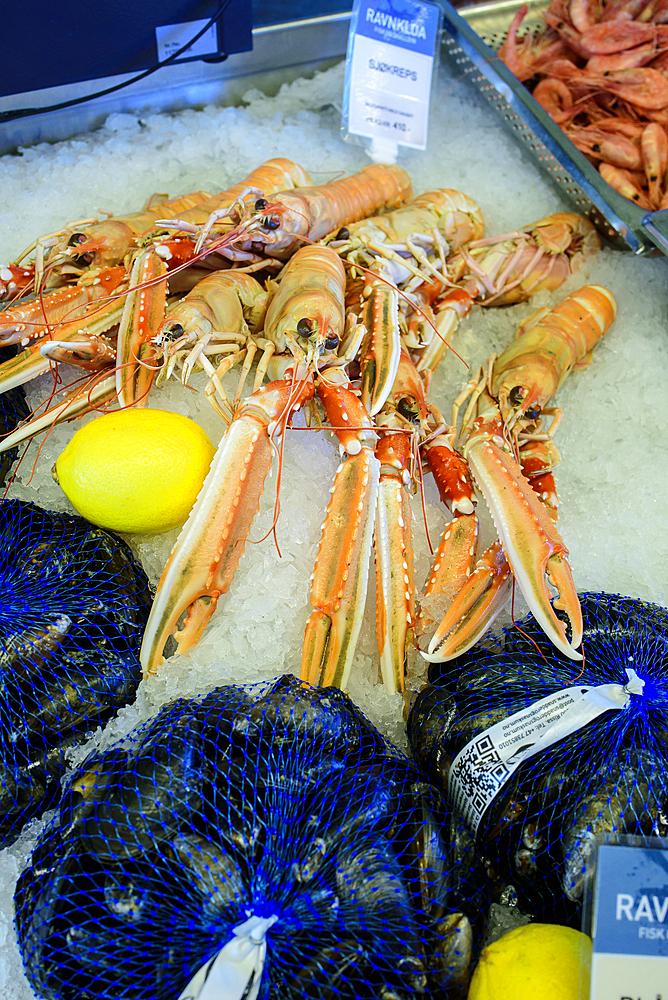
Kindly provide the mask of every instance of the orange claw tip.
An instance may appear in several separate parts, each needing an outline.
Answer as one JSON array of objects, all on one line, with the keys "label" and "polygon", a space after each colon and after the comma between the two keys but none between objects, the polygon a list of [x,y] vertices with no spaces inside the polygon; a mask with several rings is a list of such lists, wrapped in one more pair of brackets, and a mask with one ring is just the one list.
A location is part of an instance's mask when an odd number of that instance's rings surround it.
[{"label": "orange claw tip", "polygon": [[548,616],[543,615],[539,609],[531,607],[531,611],[547,636],[556,648],[565,656],[574,661],[579,661],[583,659],[583,654],[579,652],[577,647],[581,644],[581,636],[578,642],[572,645],[568,641],[565,630],[557,617],[553,613]]},{"label": "orange claw tip", "polygon": [[[523,475],[514,458],[490,440],[471,448],[468,455],[473,475],[487,502],[509,563],[530,610],[556,648],[569,658],[578,660],[583,657],[575,649],[581,642],[582,624],[580,607],[567,558],[568,551],[549,514]],[[557,606],[563,608],[569,616],[572,632],[572,643],[568,642],[564,625],[557,617],[550,602],[550,595],[545,580],[558,590],[560,597]]]},{"label": "orange claw tip", "polygon": [[159,609],[159,629],[147,627],[140,652],[140,660],[144,677],[154,673],[165,661],[163,654],[164,648],[170,636],[174,634],[177,644],[177,655],[183,654],[198,642],[216,607],[219,592],[210,594],[205,594],[188,605],[186,617],[181,630],[177,630],[177,622],[182,610],[177,601],[171,603],[169,607],[164,606]]},{"label": "orange claw tip", "polygon": [[252,522],[258,509],[266,478],[271,468],[273,449],[268,430],[289,406],[293,410],[313,395],[313,385],[309,380],[295,386],[288,380],[278,380],[258,389],[241,406],[224,435],[194,506],[175,543],[160,580],[145,630],[140,659],[144,672],[149,673],[156,669],[168,638],[176,632],[180,618],[187,613],[184,625],[176,637],[180,654],[197,642],[214,611],[220,595],[227,593],[242,555]]},{"label": "orange claw tip", "polygon": [[497,542],[481,558],[466,583],[447,610],[440,624],[430,640],[427,652],[421,651],[422,657],[429,662],[443,662],[454,658],[468,651],[487,631],[506,605],[512,587],[512,576]]},{"label": "orange claw tip", "polygon": [[364,615],[375,514],[380,480],[380,464],[368,448],[362,448],[358,454],[344,461],[337,471],[322,531],[318,555],[312,579],[310,602],[314,609],[307,624],[302,661],[302,679],[325,686],[346,688]]},{"label": "orange claw tip", "polygon": [[[575,588],[570,568],[564,556],[555,553],[548,560],[545,572],[548,581],[558,592],[558,597],[551,602],[542,574],[539,579],[533,576],[531,570],[516,572],[517,578],[528,606],[547,637],[562,654],[571,660],[578,661],[582,659],[582,653],[578,651],[582,641],[583,627],[581,606]],[[555,613],[554,608],[565,611],[571,630],[571,641],[569,642],[564,624]]]},{"label": "orange claw tip", "polygon": [[[258,419],[238,417],[229,427],[213,460],[209,472],[195,504],[179,535],[160,579],[145,631],[140,658],[145,673],[155,669],[168,638],[175,632],[179,619],[188,610],[188,615],[180,643],[180,652],[196,642],[214,611],[218,596],[229,588],[243,551],[249,529],[258,507],[265,480],[271,466],[271,444]],[[197,633],[193,640],[188,639],[194,629]]]}]

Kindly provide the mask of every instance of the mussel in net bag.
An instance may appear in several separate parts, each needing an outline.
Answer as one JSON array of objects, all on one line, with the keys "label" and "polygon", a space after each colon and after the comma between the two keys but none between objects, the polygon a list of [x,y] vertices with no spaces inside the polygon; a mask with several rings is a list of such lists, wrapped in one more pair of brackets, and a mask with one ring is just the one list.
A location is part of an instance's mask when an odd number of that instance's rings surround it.
[{"label": "mussel in net bag", "polygon": [[544,919],[579,924],[581,902],[596,843],[604,836],[668,837],[668,610],[656,605],[612,594],[582,593],[584,662],[576,664],[562,656],[546,639],[531,615],[450,663],[434,664],[429,685],[418,695],[408,719],[409,741],[417,760],[444,791],[452,806],[463,816],[499,892],[516,894],[522,908]]},{"label": "mussel in net bag", "polygon": [[474,943],[474,923],[484,908],[478,876],[471,864],[471,838],[444,835],[449,829],[441,795],[400,752],[388,743],[339,689],[313,687],[287,675],[266,685],[221,687],[192,701],[178,700],[108,750],[87,760],[69,780],[58,813],[45,831],[19,881],[15,899],[18,935],[28,978],[38,997],[65,1000],[83,997],[146,1000],[271,998],[333,1000],[406,1000],[413,997],[464,998]]},{"label": "mussel in net bag", "polygon": [[141,676],[139,649],[152,598],[147,578],[125,542],[73,515],[46,511],[31,503],[7,499],[0,502],[0,847],[14,841],[25,822],[53,804],[60,790],[59,781],[66,768],[66,753],[134,698]]}]

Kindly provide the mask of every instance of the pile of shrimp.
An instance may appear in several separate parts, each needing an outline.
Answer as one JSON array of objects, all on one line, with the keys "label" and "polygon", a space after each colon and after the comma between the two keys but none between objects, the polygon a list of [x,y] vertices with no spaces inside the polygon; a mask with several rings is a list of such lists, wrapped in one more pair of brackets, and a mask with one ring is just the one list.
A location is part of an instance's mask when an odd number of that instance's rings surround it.
[{"label": "pile of shrimp", "polygon": [[505,41],[498,54],[511,71],[530,89],[536,99],[613,188],[640,207],[649,210],[668,209],[668,0],[552,0],[543,15],[546,27],[536,34],[527,33],[518,39],[518,30],[529,9],[525,3],[513,19]]}]

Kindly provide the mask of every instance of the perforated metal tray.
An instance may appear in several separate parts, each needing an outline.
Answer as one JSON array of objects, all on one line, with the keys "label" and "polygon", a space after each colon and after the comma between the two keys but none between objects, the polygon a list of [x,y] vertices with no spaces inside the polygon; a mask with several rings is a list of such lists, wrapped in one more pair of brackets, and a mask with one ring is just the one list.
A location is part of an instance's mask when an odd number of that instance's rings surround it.
[{"label": "perforated metal tray", "polygon": [[[668,211],[650,212],[640,208],[613,190],[496,55],[521,0],[508,0],[461,9],[459,13],[445,0],[440,3],[444,11],[444,55],[487,100],[530,155],[534,158],[572,204],[575,210],[589,217],[606,239],[616,247],[642,255],[655,254],[658,249],[668,256]],[[548,5],[543,2],[530,2],[530,12],[522,26],[542,23],[539,13]]]}]

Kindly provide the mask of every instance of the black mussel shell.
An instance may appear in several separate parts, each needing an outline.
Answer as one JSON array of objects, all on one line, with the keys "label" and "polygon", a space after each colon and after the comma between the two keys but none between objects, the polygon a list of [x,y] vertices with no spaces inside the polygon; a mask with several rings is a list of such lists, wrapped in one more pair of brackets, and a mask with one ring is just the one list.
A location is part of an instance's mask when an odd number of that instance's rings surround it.
[{"label": "black mussel shell", "polygon": [[65,766],[64,752],[83,740],[120,708],[133,700],[141,675],[138,652],[151,601],[149,582],[125,542],[73,515],[45,511],[35,505],[15,500],[0,501],[0,814],[0,844],[5,845],[15,839],[25,822],[53,804]]}]

